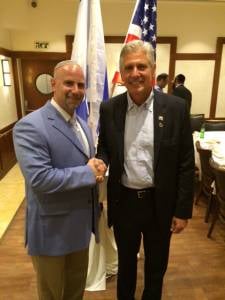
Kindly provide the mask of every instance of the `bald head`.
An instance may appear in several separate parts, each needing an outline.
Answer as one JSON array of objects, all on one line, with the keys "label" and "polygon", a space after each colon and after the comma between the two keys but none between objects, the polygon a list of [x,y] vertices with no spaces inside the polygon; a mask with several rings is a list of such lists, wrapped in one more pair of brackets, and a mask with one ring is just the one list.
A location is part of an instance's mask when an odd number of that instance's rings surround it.
[{"label": "bald head", "polygon": [[81,67],[76,61],[70,60],[66,60],[62,61],[56,64],[56,66],[54,68],[54,73],[53,75],[55,79],[55,77],[60,69],[72,69],[74,68],[79,69],[83,72],[82,68]]},{"label": "bald head", "polygon": [[82,69],[79,64],[74,61],[70,60],[65,60],[67,61],[62,61],[57,64],[54,69],[54,77],[52,80],[52,87],[54,94],[53,96],[55,101],[69,114],[72,116],[74,114],[74,110],[79,106],[82,101],[84,97],[85,91],[85,82],[84,75]]}]

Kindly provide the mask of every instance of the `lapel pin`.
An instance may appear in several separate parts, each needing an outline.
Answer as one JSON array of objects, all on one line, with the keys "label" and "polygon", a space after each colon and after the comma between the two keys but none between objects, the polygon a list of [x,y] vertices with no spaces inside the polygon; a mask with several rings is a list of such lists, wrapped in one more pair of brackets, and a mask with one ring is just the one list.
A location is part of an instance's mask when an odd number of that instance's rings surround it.
[{"label": "lapel pin", "polygon": [[159,121],[163,121],[164,120],[163,116],[159,115],[161,116],[158,116]]},{"label": "lapel pin", "polygon": [[159,122],[159,127],[163,127],[164,126],[162,122]]}]

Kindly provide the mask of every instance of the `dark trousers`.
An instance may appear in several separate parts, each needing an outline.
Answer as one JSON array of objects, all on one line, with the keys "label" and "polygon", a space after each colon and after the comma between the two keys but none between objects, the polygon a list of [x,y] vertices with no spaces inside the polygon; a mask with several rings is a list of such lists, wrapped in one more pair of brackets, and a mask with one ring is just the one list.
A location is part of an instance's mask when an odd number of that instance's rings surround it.
[{"label": "dark trousers", "polygon": [[134,300],[137,276],[137,254],[138,254],[141,242],[141,238],[143,237],[143,243],[145,259],[144,266],[144,288],[142,296],[142,300],[161,300],[163,278],[167,268],[169,251],[170,233],[166,235],[160,232],[157,220],[157,215],[155,210],[154,189],[149,189],[144,192],[138,192],[135,190],[129,189],[122,187],[121,198],[118,204],[117,210],[118,209],[114,224],[114,232],[118,250],[118,258],[119,264],[118,268],[117,291],[118,300]]}]

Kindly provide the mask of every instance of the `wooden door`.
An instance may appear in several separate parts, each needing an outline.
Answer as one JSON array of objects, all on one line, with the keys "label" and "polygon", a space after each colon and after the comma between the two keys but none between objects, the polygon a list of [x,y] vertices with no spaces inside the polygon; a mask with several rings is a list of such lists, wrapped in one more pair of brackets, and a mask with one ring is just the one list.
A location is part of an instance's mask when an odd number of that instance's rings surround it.
[{"label": "wooden door", "polygon": [[54,66],[60,61],[58,60],[52,60],[30,59],[21,59],[21,69],[23,82],[24,96],[25,112],[28,113],[37,109],[44,105],[48,99],[52,98],[52,93],[45,93],[45,94],[39,91],[36,85],[36,81],[40,74],[46,74],[53,75]]}]

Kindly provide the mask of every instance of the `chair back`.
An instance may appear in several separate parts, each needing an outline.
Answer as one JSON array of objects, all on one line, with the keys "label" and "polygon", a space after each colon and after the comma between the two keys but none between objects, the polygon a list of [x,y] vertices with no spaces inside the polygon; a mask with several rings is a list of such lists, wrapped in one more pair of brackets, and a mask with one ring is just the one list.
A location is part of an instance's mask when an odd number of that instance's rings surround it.
[{"label": "chair back", "polygon": [[210,160],[210,165],[213,171],[215,177],[216,191],[216,196],[218,203],[218,214],[221,221],[225,223],[225,169],[220,167],[211,159]]},{"label": "chair back", "polygon": [[191,114],[190,116],[190,120],[192,132],[196,131],[200,131],[201,128],[203,123],[204,123],[204,114]]},{"label": "chair back", "polygon": [[211,188],[212,183],[214,180],[214,175],[211,167],[209,163],[212,153],[212,151],[208,149],[205,149],[201,148],[200,143],[199,141],[196,141],[196,148],[199,155],[201,167],[201,178],[202,190],[205,195],[205,196],[209,197],[212,191],[212,186]]},{"label": "chair back", "polygon": [[204,124],[205,130],[206,131],[225,131],[225,119],[224,121],[220,120],[206,120]]}]

